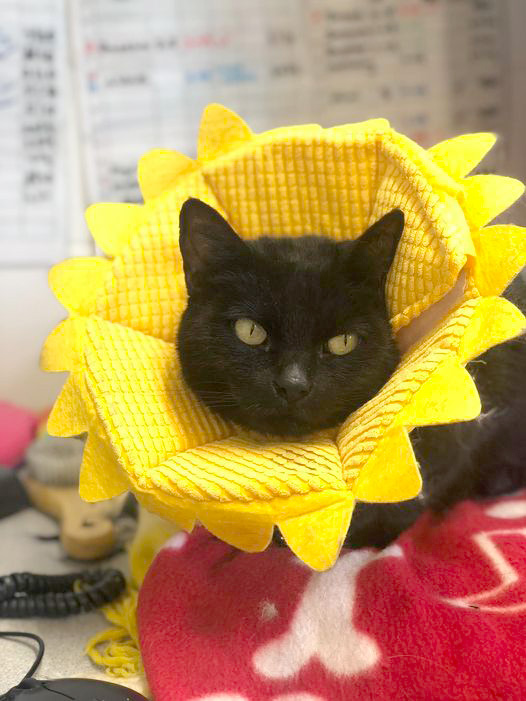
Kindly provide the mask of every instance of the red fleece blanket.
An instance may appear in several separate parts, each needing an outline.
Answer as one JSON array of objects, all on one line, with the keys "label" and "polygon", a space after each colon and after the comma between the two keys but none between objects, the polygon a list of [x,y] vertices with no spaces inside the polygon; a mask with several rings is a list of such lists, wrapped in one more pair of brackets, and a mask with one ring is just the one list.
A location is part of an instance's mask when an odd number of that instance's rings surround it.
[{"label": "red fleece blanket", "polygon": [[409,531],[381,553],[371,550],[343,551],[335,567],[326,573],[313,573],[287,550],[275,546],[256,556],[239,552],[199,529],[192,535],[177,534],[158,555],[141,589],[138,614],[141,644],[145,670],[155,701],[305,701],[376,700],[526,699],[526,492],[483,504],[464,502],[437,526],[427,514]]}]

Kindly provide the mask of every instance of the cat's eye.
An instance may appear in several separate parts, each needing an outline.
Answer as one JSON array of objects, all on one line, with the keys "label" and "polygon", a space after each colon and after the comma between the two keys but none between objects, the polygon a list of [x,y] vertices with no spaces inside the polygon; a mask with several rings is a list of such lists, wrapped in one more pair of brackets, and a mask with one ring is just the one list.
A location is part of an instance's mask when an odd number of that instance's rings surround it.
[{"label": "cat's eye", "polygon": [[262,326],[250,319],[242,318],[236,321],[234,326],[237,337],[244,343],[248,345],[261,345],[267,339],[267,333]]},{"label": "cat's eye", "polygon": [[355,349],[358,343],[358,335],[352,333],[338,335],[332,338],[327,343],[327,350],[334,355],[346,355]]}]

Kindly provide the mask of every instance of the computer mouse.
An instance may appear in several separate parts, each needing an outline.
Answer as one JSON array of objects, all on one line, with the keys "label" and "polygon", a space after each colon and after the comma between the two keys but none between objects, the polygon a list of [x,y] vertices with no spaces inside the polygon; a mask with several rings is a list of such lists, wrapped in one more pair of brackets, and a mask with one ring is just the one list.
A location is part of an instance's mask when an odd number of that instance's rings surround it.
[{"label": "computer mouse", "polygon": [[1,698],[6,701],[63,701],[68,698],[74,701],[148,701],[145,697],[139,693],[124,686],[104,681],[85,679],[39,680],[28,678]]}]

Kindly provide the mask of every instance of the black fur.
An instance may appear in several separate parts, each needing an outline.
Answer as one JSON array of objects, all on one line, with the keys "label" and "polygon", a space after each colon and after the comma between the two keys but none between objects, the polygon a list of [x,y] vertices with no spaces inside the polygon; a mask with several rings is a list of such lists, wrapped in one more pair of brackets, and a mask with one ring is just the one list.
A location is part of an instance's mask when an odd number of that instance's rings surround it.
[{"label": "black fur", "polygon": [[[178,350],[185,379],[197,396],[224,417],[259,432],[286,435],[300,435],[336,425],[375,394],[395,370],[399,357],[386,311],[385,280],[403,229],[403,215],[397,210],[385,217],[355,242],[336,243],[322,237],[308,236],[292,239],[261,238],[243,242],[216,212],[198,200],[189,200],[182,208],[180,243],[190,298],[178,332]],[[294,364],[308,379],[310,390],[303,399],[290,403],[276,390],[275,383],[284,370]],[[234,333],[234,322],[240,318],[250,318],[264,327],[268,334],[267,342],[260,346],[247,346]],[[344,356],[334,356],[323,348],[330,338],[348,332],[358,333],[360,340],[355,350]]]},{"label": "black fur", "polygon": [[[395,370],[399,357],[386,311],[385,280],[403,229],[403,215],[398,209],[385,216],[355,242],[336,243],[322,237],[240,239],[219,214],[199,200],[191,199],[181,208],[180,239],[189,299],[178,333],[177,345],[184,377],[199,399],[225,418],[262,433],[296,436],[335,426],[375,394]],[[493,496],[526,485],[526,439],[523,434],[526,413],[526,345],[522,338],[492,349],[469,365],[483,399],[483,418],[449,426],[419,428],[411,434],[424,479],[423,498],[392,505],[357,504],[346,543],[354,547],[386,545],[412,524],[424,509],[430,507],[438,514],[462,498]],[[298,401],[289,402],[276,389],[276,380],[289,365],[295,364],[308,380],[309,393]],[[269,335],[262,346],[246,346],[234,333],[235,320],[246,317],[262,325]],[[324,349],[329,338],[348,332],[358,333],[360,340],[356,349],[346,356],[333,356]],[[520,278],[507,294],[522,307],[525,296]]]},{"label": "black fur", "polygon": [[[365,545],[384,547],[410,526],[424,510],[431,509],[438,519],[456,503],[465,499],[482,499],[510,493],[526,486],[526,337],[522,337],[492,348],[467,366],[478,388],[482,403],[482,414],[476,420],[441,426],[419,427],[410,434],[423,477],[424,489],[420,498],[398,504],[357,504],[345,544],[355,547]],[[504,295],[526,313],[526,285],[519,275]]]}]

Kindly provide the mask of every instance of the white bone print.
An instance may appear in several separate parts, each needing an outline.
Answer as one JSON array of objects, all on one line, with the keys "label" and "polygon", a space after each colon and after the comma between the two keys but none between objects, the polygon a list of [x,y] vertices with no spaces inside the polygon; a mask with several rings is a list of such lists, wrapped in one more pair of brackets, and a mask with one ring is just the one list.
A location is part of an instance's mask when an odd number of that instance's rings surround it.
[{"label": "white bone print", "polygon": [[353,611],[356,594],[356,581],[361,570],[373,560],[382,557],[402,557],[402,551],[398,545],[393,545],[378,555],[369,550],[357,550],[342,556],[331,570],[312,575],[296,611],[288,631],[283,636],[260,647],[253,656],[253,665],[259,674],[269,679],[286,679],[292,677],[313,658],[317,659],[332,673],[342,676],[350,676],[364,672],[374,666],[380,658],[380,652],[374,639],[353,626]]},{"label": "white bone print", "polygon": [[482,611],[498,613],[508,613],[512,614],[526,611],[526,600],[516,604],[504,605],[492,604],[490,600],[498,597],[510,589],[521,579],[515,567],[507,559],[493,539],[494,536],[505,535],[522,535],[526,540],[526,528],[518,529],[505,529],[479,533],[474,535],[473,539],[478,546],[481,552],[487,559],[500,579],[500,583],[496,587],[471,595],[444,600],[448,603],[463,608],[470,608]]}]

